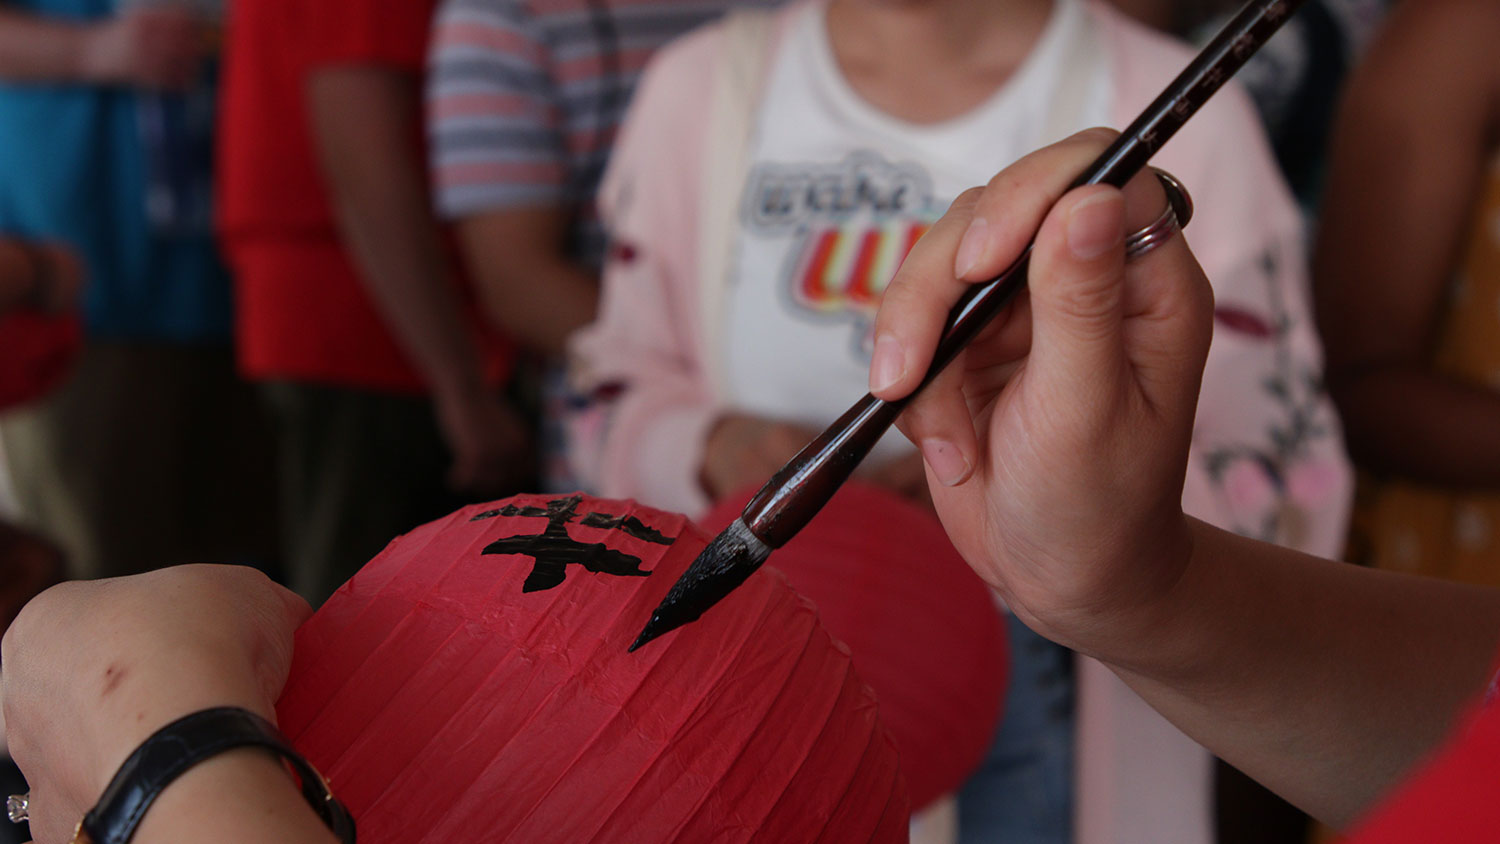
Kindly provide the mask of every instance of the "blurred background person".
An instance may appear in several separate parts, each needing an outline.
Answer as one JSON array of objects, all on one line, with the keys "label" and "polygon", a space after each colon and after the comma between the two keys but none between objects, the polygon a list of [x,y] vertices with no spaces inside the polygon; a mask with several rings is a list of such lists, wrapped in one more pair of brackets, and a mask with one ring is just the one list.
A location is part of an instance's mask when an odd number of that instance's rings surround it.
[{"label": "blurred background person", "polygon": [[[957,195],[1028,151],[1090,125],[1125,125],[1189,61],[1190,52],[1103,6],[1069,0],[943,0],[899,5],[832,0],[799,4],[774,17],[741,14],[672,46],[645,75],[602,190],[602,208],[611,238],[599,319],[575,340],[579,380],[613,399],[577,422],[573,453],[584,475],[603,492],[693,514],[766,478],[865,390],[873,356],[872,320],[884,287],[910,247]],[[1321,354],[1311,317],[1302,224],[1247,97],[1231,87],[1162,152],[1159,162],[1191,184],[1200,202],[1188,236],[1216,284],[1218,331],[1195,435],[1185,506],[1202,518],[1245,534],[1331,555],[1342,547],[1350,484],[1336,418],[1321,385]],[[963,793],[960,831],[966,841],[1190,842],[1212,840],[1210,758],[1098,664],[1082,663],[1075,772],[1072,656],[1016,623],[1011,627],[1013,682],[992,758]],[[921,490],[926,480],[916,450],[894,433],[873,454],[861,479],[901,492]],[[943,443],[927,443],[923,453],[938,477],[961,470]]]},{"label": "blurred background person", "polygon": [[[733,0],[589,0],[585,4],[562,0],[444,0],[439,5],[429,60],[428,128],[435,199],[440,217],[453,223],[462,247],[465,269],[475,281],[485,315],[532,355],[520,361],[531,384],[540,379],[540,418],[543,485],[553,491],[575,490],[579,482],[566,466],[565,429],[559,421],[587,399],[567,389],[561,359],[568,335],[595,319],[605,241],[594,198],[618,128],[644,65],[659,46],[721,14]],[[740,5],[768,5],[771,0],[758,0]]]},{"label": "blurred background person", "polygon": [[1492,55],[1494,33],[1500,30],[1500,6],[1472,0],[1397,5],[1355,76],[1338,117],[1330,180],[1316,257],[1319,321],[1327,341],[1330,389],[1342,412],[1352,455],[1367,475],[1352,547],[1355,559],[1381,568],[1419,573],[1472,583],[1500,585],[1500,142],[1500,69]]},{"label": "blurred background person", "polygon": [[435,0],[255,0],[231,9],[220,164],[224,202],[222,225],[225,247],[238,278],[240,365],[268,399],[277,426],[285,549],[290,585],[316,605],[394,536],[452,509],[467,495],[489,497],[531,486],[529,435],[503,394],[512,361],[508,346],[482,326],[431,209],[422,126],[423,65]]},{"label": "blurred background person", "polygon": [[[0,426],[22,519],[52,536],[66,549],[72,576],[121,575],[162,565],[208,558],[267,564],[274,552],[265,453],[269,446],[252,397],[234,376],[230,339],[230,289],[211,236],[209,157],[217,9],[205,3],[117,3],[110,0],[16,0],[0,6],[0,233],[65,244],[82,264],[84,346],[73,370],[55,392],[0,416]],[[66,274],[53,255],[42,252],[39,272]]]}]

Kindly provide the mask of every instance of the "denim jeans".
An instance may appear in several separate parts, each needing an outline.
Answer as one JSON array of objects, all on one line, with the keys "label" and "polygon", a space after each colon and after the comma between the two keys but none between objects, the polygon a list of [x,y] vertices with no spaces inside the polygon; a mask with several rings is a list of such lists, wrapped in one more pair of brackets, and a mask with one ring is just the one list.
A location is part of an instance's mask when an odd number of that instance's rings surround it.
[{"label": "denim jeans", "polygon": [[1011,673],[1002,719],[986,760],[959,792],[959,844],[1071,844],[1074,735],[1074,681],[1072,652],[1037,635],[1009,614]]}]

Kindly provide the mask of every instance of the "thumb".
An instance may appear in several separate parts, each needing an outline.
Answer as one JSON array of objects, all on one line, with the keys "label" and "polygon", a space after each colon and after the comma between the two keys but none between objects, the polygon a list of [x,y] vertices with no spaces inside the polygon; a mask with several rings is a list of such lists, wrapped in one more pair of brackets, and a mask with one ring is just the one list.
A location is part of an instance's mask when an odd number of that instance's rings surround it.
[{"label": "thumb", "polygon": [[1054,206],[1039,231],[1032,254],[1029,278],[1033,324],[1033,342],[1027,366],[1031,375],[1049,384],[1067,384],[1070,391],[1082,391],[1085,396],[1098,396],[1113,389],[1126,362],[1124,338],[1124,243],[1126,202],[1123,194],[1111,186],[1089,186],[1068,193]]}]

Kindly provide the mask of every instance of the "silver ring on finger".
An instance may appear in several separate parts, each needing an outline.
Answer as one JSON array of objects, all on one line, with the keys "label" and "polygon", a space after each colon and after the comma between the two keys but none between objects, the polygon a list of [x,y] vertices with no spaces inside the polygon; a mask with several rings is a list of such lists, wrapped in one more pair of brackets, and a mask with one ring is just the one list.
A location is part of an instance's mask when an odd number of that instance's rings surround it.
[{"label": "silver ring on finger", "polygon": [[9,796],[6,801],[7,816],[12,823],[22,823],[29,820],[29,793]]},{"label": "silver ring on finger", "polygon": [[1141,257],[1168,241],[1180,231],[1192,217],[1193,205],[1190,195],[1180,181],[1166,171],[1152,167],[1151,170],[1161,184],[1168,201],[1161,214],[1150,224],[1126,236],[1125,255],[1127,260]]}]

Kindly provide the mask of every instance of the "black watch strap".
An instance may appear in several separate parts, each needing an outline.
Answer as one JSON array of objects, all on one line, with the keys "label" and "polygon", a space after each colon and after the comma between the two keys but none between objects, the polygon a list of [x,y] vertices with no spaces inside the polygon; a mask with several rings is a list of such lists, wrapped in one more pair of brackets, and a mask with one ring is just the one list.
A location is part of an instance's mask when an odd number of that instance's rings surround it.
[{"label": "black watch strap", "polygon": [[84,817],[75,840],[89,844],[128,844],[150,805],[167,785],[196,764],[222,752],[241,747],[262,747],[279,755],[298,778],[303,795],[342,843],[355,842],[354,821],[345,808],[334,798],[325,779],[290,744],[271,722],[243,708],[219,707],[192,713],[158,730],[127,758],[93,809]]}]

